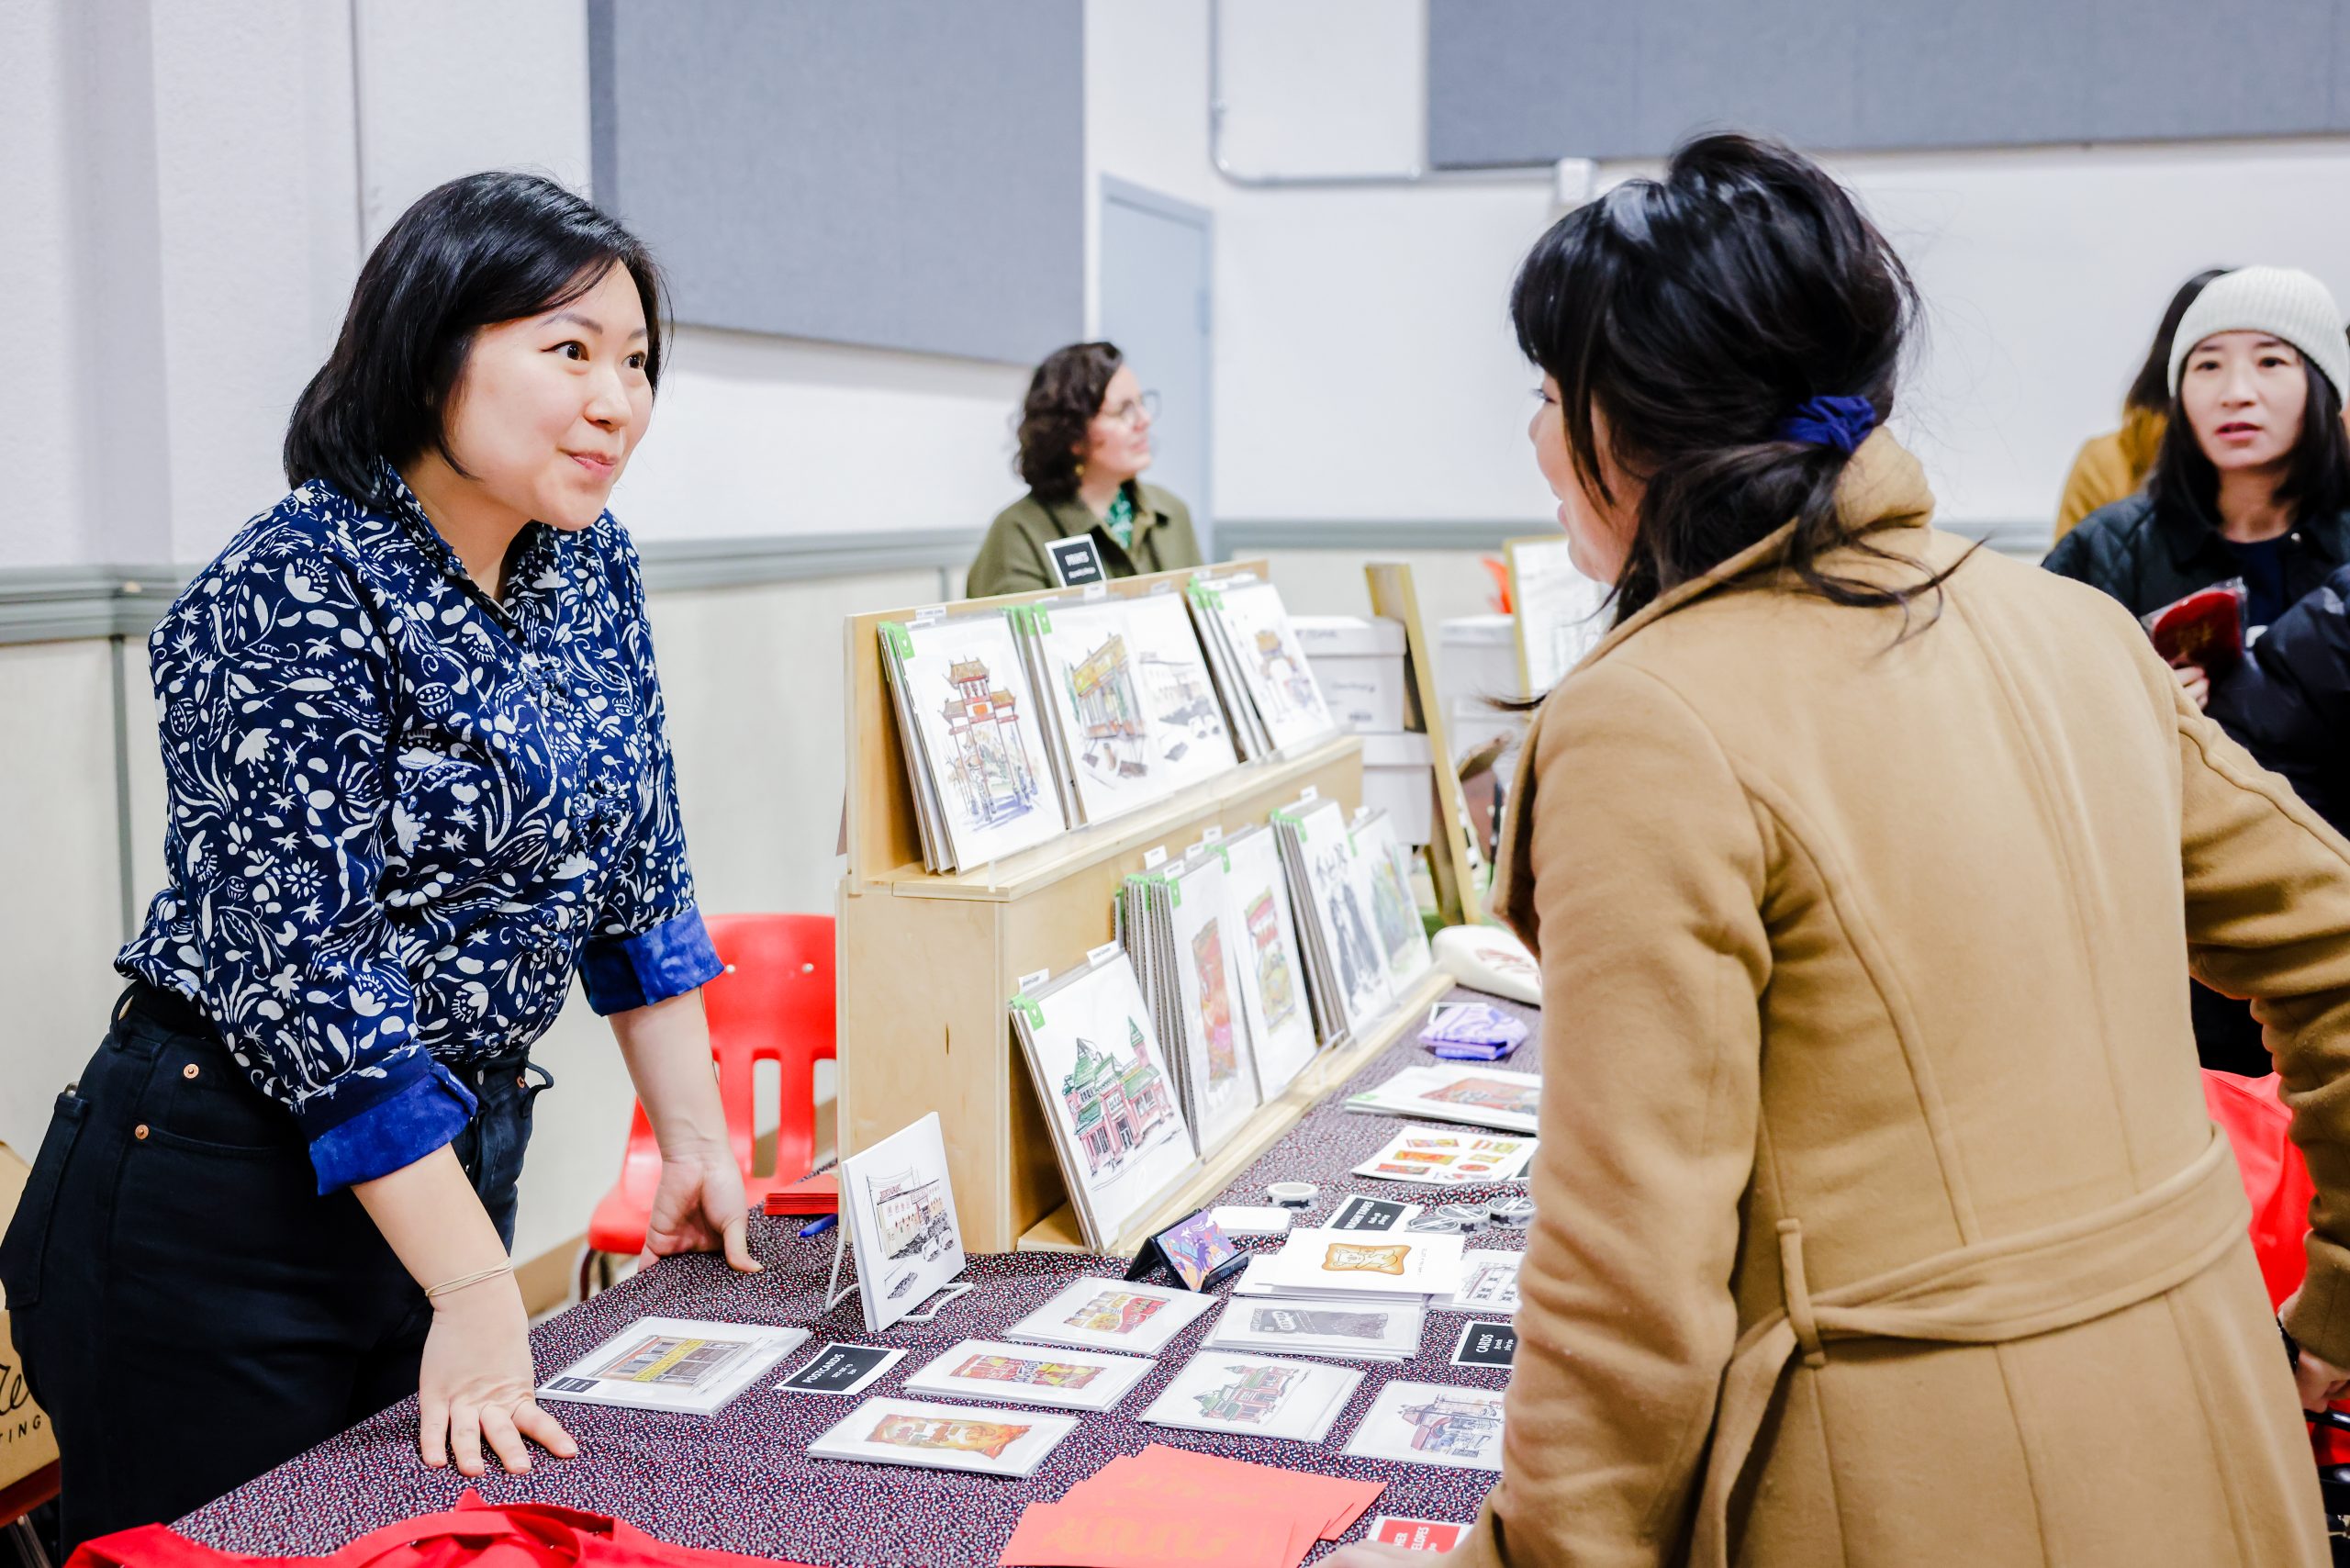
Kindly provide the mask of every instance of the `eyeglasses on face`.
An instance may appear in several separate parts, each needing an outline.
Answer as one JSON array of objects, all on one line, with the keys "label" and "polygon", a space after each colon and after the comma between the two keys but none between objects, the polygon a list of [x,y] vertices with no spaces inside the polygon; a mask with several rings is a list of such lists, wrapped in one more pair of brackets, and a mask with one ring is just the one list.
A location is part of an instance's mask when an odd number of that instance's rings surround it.
[{"label": "eyeglasses on face", "polygon": [[1160,394],[1155,390],[1145,390],[1138,398],[1127,399],[1115,407],[1104,409],[1102,416],[1132,427],[1138,427],[1156,420],[1160,407]]}]

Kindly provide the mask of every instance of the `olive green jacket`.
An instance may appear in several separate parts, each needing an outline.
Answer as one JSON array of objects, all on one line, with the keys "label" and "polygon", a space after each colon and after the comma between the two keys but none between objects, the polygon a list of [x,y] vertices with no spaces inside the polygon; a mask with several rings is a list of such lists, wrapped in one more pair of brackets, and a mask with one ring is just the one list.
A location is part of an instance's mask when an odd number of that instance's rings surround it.
[{"label": "olive green jacket", "polygon": [[1130,479],[1125,487],[1136,509],[1132,548],[1120,547],[1079,498],[1046,502],[1032,492],[997,514],[967,576],[967,597],[978,598],[1049,588],[1058,586],[1044,547],[1048,541],[1091,532],[1109,576],[1122,577],[1204,565],[1186,506],[1170,492]]}]

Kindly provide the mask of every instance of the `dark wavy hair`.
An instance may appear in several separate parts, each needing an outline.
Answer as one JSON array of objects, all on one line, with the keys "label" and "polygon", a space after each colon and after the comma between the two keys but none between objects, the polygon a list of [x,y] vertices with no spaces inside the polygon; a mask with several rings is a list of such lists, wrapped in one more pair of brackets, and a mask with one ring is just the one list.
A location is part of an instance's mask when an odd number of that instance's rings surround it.
[{"label": "dark wavy hair", "polygon": [[353,498],[376,507],[388,504],[377,466],[386,459],[397,468],[430,449],[464,472],[447,444],[443,420],[476,330],[486,326],[552,311],[592,290],[615,265],[628,270],[643,304],[647,326],[646,375],[656,388],[664,362],[664,284],[651,253],[625,227],[550,179],[525,174],[487,171],[450,181],[419,198],[383,236],[361,271],[334,349],[296,402],[285,437],[283,460],[290,487],[323,478]]},{"label": "dark wavy hair", "polygon": [[1845,545],[1895,560],[1840,521],[1834,496],[1849,458],[1839,448],[1785,439],[1779,431],[1802,402],[1818,396],[1863,396],[1883,420],[1894,409],[1899,361],[1919,308],[1914,286],[1896,252],[1826,173],[1785,146],[1740,135],[1717,133],[1683,143],[1659,180],[1632,180],[1561,219],[1535,245],[1514,283],[1510,309],[1522,352],[1558,383],[1573,468],[1587,492],[1612,505],[1599,459],[1594,413],[1605,417],[1612,462],[1645,484],[1628,559],[1613,588],[1619,621],[1794,521],[1785,566],[1803,589],[1842,605],[1902,608],[1906,636],[1911,600],[1940,588],[1948,571],[1889,588],[1822,569],[1820,556]]},{"label": "dark wavy hair", "polygon": [[1017,431],[1016,472],[1038,497],[1048,501],[1065,500],[1077,493],[1080,451],[1085,442],[1091,420],[1099,413],[1110,381],[1125,361],[1120,351],[1107,341],[1069,344],[1053,352],[1036,367],[1024,398]]},{"label": "dark wavy hair", "polygon": [[2209,284],[2232,269],[2216,268],[2196,273],[2178,287],[2165,310],[2146,357],[2124,398],[2125,407],[2159,414],[2169,407],[2168,361],[2174,337],[2188,308]]},{"label": "dark wavy hair", "polygon": [[[2350,509],[2350,437],[2342,422],[2343,401],[2324,375],[2302,354],[2307,392],[2303,414],[2286,474],[2273,492],[2276,500],[2288,507],[2297,524],[2312,519],[2332,517]],[[2158,509],[2187,507],[2208,522],[2217,523],[2218,470],[2204,453],[2177,394],[2169,398],[2167,420],[2154,465],[2146,482],[2146,494]]]}]

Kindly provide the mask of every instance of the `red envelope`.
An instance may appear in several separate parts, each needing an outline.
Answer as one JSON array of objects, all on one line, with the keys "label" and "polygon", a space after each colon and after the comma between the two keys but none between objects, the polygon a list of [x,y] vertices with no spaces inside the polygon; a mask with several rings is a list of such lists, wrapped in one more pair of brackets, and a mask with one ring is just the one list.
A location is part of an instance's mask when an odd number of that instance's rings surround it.
[{"label": "red envelope", "polygon": [[1227,1507],[1214,1510],[1062,1501],[1029,1504],[999,1560],[1002,1568],[1158,1568],[1176,1562],[1190,1568],[1296,1568],[1316,1540],[1311,1526],[1281,1512]]}]

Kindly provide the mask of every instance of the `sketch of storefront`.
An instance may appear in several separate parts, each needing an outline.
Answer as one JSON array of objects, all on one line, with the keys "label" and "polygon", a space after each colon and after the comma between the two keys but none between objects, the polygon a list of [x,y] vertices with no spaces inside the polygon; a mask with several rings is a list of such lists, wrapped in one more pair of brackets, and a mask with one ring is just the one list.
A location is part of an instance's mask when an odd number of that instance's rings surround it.
[{"label": "sketch of storefront", "polygon": [[880,1234],[884,1257],[893,1260],[919,1248],[934,1248],[946,1242],[952,1226],[946,1203],[944,1178],[939,1172],[909,1171],[873,1182],[872,1202]]},{"label": "sketch of storefront", "polygon": [[1079,1037],[1077,1063],[1060,1086],[1091,1175],[1122,1165],[1128,1154],[1149,1144],[1151,1130],[1172,1115],[1172,1105],[1163,1073],[1150,1062],[1140,1027],[1129,1020],[1131,1061],[1123,1067],[1092,1042]]},{"label": "sketch of storefront", "polygon": [[1190,738],[1208,738],[1224,733],[1223,713],[1203,666],[1195,661],[1169,658],[1147,652],[1139,661],[1141,683],[1151,717],[1161,729],[1159,750],[1166,760],[1178,760],[1188,751]]},{"label": "sketch of storefront", "polygon": [[1501,1400],[1497,1395],[1436,1395],[1421,1405],[1404,1406],[1399,1413],[1413,1428],[1412,1445],[1417,1451],[1474,1460],[1484,1456],[1499,1442],[1503,1422]]},{"label": "sketch of storefront", "polygon": [[1025,812],[1035,801],[1038,786],[1029,765],[1022,718],[1012,692],[993,686],[986,662],[974,657],[955,660],[946,678],[957,694],[945,701],[941,711],[947,728],[947,752],[957,791],[967,814],[980,824],[991,823]]},{"label": "sketch of storefront", "polygon": [[1124,635],[1113,633],[1067,673],[1081,743],[1080,761],[1097,771],[1122,777],[1139,777],[1148,772],[1145,753],[1146,722],[1136,694]]},{"label": "sketch of storefront", "polygon": [[1268,889],[1248,906],[1246,920],[1258,967],[1259,991],[1269,1028],[1279,1028],[1292,1016],[1295,1008],[1295,997],[1286,946],[1282,942],[1273,891]]},{"label": "sketch of storefront", "polygon": [[1275,1412],[1291,1384],[1304,1374],[1304,1369],[1259,1366],[1238,1372],[1234,1381],[1223,1386],[1196,1395],[1203,1417],[1228,1421],[1259,1423]]}]

